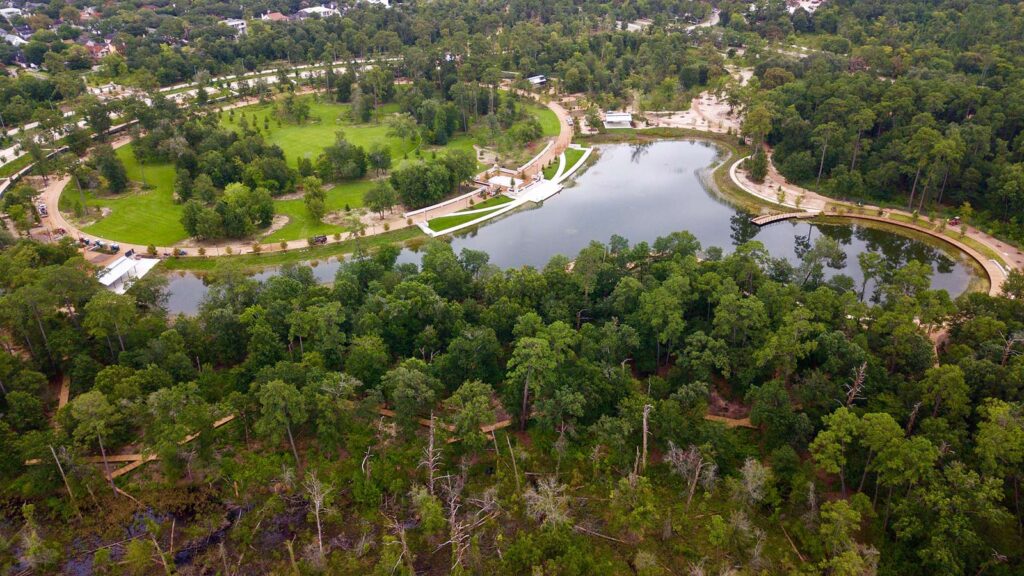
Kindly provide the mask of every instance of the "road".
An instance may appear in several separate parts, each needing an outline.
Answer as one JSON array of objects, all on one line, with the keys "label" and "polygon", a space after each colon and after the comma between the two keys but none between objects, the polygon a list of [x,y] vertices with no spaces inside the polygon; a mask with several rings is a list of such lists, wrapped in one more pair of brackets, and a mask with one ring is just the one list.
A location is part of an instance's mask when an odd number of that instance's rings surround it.
[{"label": "road", "polygon": [[[60,194],[70,181],[68,177],[51,177],[41,191],[41,200],[47,207],[48,216],[41,220],[51,231],[61,227],[73,238],[85,237],[102,240],[108,243],[118,243],[123,251],[133,249],[139,254],[145,255],[149,251],[146,245],[129,243],[101,237],[81,231],[76,225],[66,219],[59,209]],[[389,215],[382,219],[370,213],[361,218],[367,227],[365,235],[370,236],[411,226],[466,209],[474,199],[467,198],[460,201],[421,213],[409,219],[398,213]],[[198,242],[190,239],[172,246],[155,246],[159,255],[172,254],[176,250],[183,250],[187,256],[199,256],[201,248],[206,256],[216,256],[253,253],[254,241]],[[555,102],[545,102],[546,106],[559,118],[560,130],[553,143],[543,155],[536,157],[521,169],[529,177],[542,171],[544,166],[558,156],[570,145],[573,135],[572,127],[568,124],[569,114],[562,106]],[[283,248],[280,243],[263,244],[260,249],[262,253],[307,248],[309,243],[306,239],[288,241]],[[244,100],[221,107],[221,111],[249,105],[257,100]],[[110,143],[115,149],[130,143],[130,137],[120,137]],[[327,244],[348,240],[348,235],[344,234],[338,239],[328,235]]]}]

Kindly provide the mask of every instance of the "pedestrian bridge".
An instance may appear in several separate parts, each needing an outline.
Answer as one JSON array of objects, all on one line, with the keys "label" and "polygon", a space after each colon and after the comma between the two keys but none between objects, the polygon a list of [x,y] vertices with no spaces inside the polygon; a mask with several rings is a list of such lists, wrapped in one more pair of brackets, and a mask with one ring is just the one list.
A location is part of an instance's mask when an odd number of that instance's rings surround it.
[{"label": "pedestrian bridge", "polygon": [[818,214],[809,212],[793,212],[791,213],[787,213],[763,215],[751,218],[750,222],[755,225],[760,227],[777,222],[790,219],[805,219],[814,217]]}]

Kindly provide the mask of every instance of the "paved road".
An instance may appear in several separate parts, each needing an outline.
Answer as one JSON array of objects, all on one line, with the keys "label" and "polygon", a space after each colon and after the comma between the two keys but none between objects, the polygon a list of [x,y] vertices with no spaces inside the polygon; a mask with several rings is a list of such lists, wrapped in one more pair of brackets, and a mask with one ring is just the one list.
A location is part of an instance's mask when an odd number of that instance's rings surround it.
[{"label": "paved road", "polygon": [[[77,226],[66,219],[59,209],[60,194],[70,181],[68,177],[51,177],[41,192],[41,200],[47,207],[48,215],[42,222],[51,230],[63,227],[72,238],[85,237],[102,240],[108,243],[118,243],[123,251],[133,249],[139,254],[147,254],[148,246],[104,238],[79,230]],[[382,220],[371,214],[362,219],[367,226],[365,235],[370,236],[400,229],[466,209],[472,199],[468,198],[415,216],[410,221],[399,214],[393,214]],[[192,240],[187,240],[172,246],[156,246],[158,255],[171,254],[176,250],[183,250],[187,256],[198,256],[201,246],[207,256],[253,253],[253,241],[233,241],[214,243],[198,243]],[[546,102],[546,106],[558,116],[560,123],[560,132],[546,152],[523,167],[523,171],[529,176],[539,173],[545,164],[562,153],[572,141],[573,131],[567,121],[570,114],[556,102]],[[309,247],[307,239],[288,241],[283,249],[279,243],[261,245],[261,253],[300,249]],[[244,100],[224,106],[222,110],[245,106],[253,103],[257,100]],[[129,137],[121,137],[110,143],[115,149],[131,142]],[[340,240],[328,235],[328,244],[347,240],[348,234],[342,234]]]}]

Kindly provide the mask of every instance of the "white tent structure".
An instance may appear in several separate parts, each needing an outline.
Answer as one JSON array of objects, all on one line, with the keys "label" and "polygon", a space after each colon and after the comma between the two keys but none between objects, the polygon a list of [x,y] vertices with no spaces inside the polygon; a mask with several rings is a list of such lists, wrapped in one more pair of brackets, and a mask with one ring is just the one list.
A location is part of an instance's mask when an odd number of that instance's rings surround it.
[{"label": "white tent structure", "polygon": [[124,294],[134,281],[144,276],[159,263],[159,259],[145,258],[136,259],[132,257],[121,256],[98,274],[98,281],[106,288],[118,294]]}]

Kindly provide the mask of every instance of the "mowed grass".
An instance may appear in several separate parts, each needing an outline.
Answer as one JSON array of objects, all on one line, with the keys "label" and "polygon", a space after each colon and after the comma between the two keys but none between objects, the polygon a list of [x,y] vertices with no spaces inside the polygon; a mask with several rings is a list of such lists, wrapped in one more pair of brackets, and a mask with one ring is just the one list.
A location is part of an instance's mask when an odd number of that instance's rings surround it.
[{"label": "mowed grass", "polygon": [[507,196],[499,195],[475,204],[466,210],[478,210],[502,205],[513,201],[513,199]]},{"label": "mowed grass", "polygon": [[487,211],[467,214],[462,213],[458,213],[433,219],[428,222],[428,226],[436,232],[445,230],[464,223],[469,222],[488,215],[500,209],[501,208],[495,208]]},{"label": "mowed grass", "polygon": [[560,162],[558,158],[551,160],[548,165],[543,168],[543,174],[545,179],[549,180],[553,179],[558,171],[559,165],[560,167]]},{"label": "mowed grass", "polygon": [[566,159],[565,168],[566,172],[570,171],[579,161],[583,156],[586,151],[570,147],[565,150],[564,154]]},{"label": "mowed grass", "polygon": [[299,98],[310,103],[310,118],[304,124],[293,124],[282,120],[279,127],[278,103],[258,104],[235,109],[233,118],[229,112],[221,112],[220,121],[222,126],[239,130],[243,113],[250,127],[258,128],[268,142],[278,145],[283,151],[288,164],[295,168],[300,157],[305,157],[315,162],[323,149],[335,142],[337,132],[342,131],[349,142],[363,147],[368,151],[376,144],[386,144],[391,150],[394,165],[398,165],[414,147],[412,142],[387,136],[388,128],[384,118],[398,111],[398,104],[385,104],[380,111],[380,121],[361,124],[353,124],[349,118],[349,105],[316,100],[312,95]]},{"label": "mowed grass", "polygon": [[[343,231],[345,227],[316,221],[308,214],[303,198],[287,200],[275,201],[275,213],[286,215],[290,220],[285,226],[264,238],[262,242],[269,243],[306,238],[316,235],[329,235]],[[363,194],[374,186],[373,180],[361,180],[339,184],[327,192],[327,211],[331,212],[343,210],[347,207],[353,209],[363,206]]]},{"label": "mowed grass", "polygon": [[543,136],[550,137],[558,135],[561,129],[561,124],[556,114],[550,109],[542,105],[534,103],[526,103],[526,107],[527,111],[536,117],[540,123],[543,131]]},{"label": "mowed grass", "polygon": [[[173,187],[175,172],[173,165],[166,163],[149,163],[141,167],[133,155],[131,144],[115,151],[124,163],[129,177],[136,185],[134,190],[120,195],[97,195],[87,190],[86,203],[92,208],[105,208],[110,212],[97,222],[84,228],[85,233],[121,242],[146,245],[170,246],[188,238],[180,221],[183,206],[174,202]],[[381,142],[391,149],[394,167],[417,158],[412,142],[387,136],[385,117],[399,110],[397,104],[386,104],[380,111],[380,121],[354,125],[348,118],[349,105],[316,100],[313,96],[304,96],[310,102],[310,120],[300,125],[277,122],[277,103],[259,104],[235,109],[233,118],[228,112],[219,113],[222,126],[238,129],[243,112],[249,125],[258,128],[267,140],[281,147],[290,166],[296,167],[300,156],[315,161],[324,148],[332,144],[338,131],[343,131],[348,141],[368,149]],[[300,239],[316,235],[343,232],[343,226],[314,221],[308,214],[301,198],[275,201],[275,212],[288,217],[288,223],[260,241],[266,243]],[[363,194],[374,185],[371,179],[336,184],[327,194],[328,213],[363,206]],[[539,119],[545,136],[557,135],[561,127],[557,117],[549,108],[526,101],[525,109]],[[421,156],[428,159],[434,151],[453,149],[473,150],[475,134],[457,133],[445,147],[421,146]],[[70,214],[81,194],[72,183],[61,197],[61,209]],[[144,175],[147,186],[139,187]],[[479,170],[486,167],[478,163]]]},{"label": "mowed grass", "polygon": [[[187,238],[187,234],[180,222],[182,206],[174,202],[173,191],[175,172],[173,165],[166,163],[151,163],[140,166],[133,153],[131,144],[118,149],[116,153],[125,166],[128,177],[135,183],[142,183],[144,174],[147,187],[115,195],[103,195],[97,196],[87,191],[87,202],[89,206],[109,209],[109,214],[93,224],[84,228],[83,232],[116,241],[144,245],[169,246]],[[72,206],[80,194],[73,182],[62,194],[62,207]]]}]

